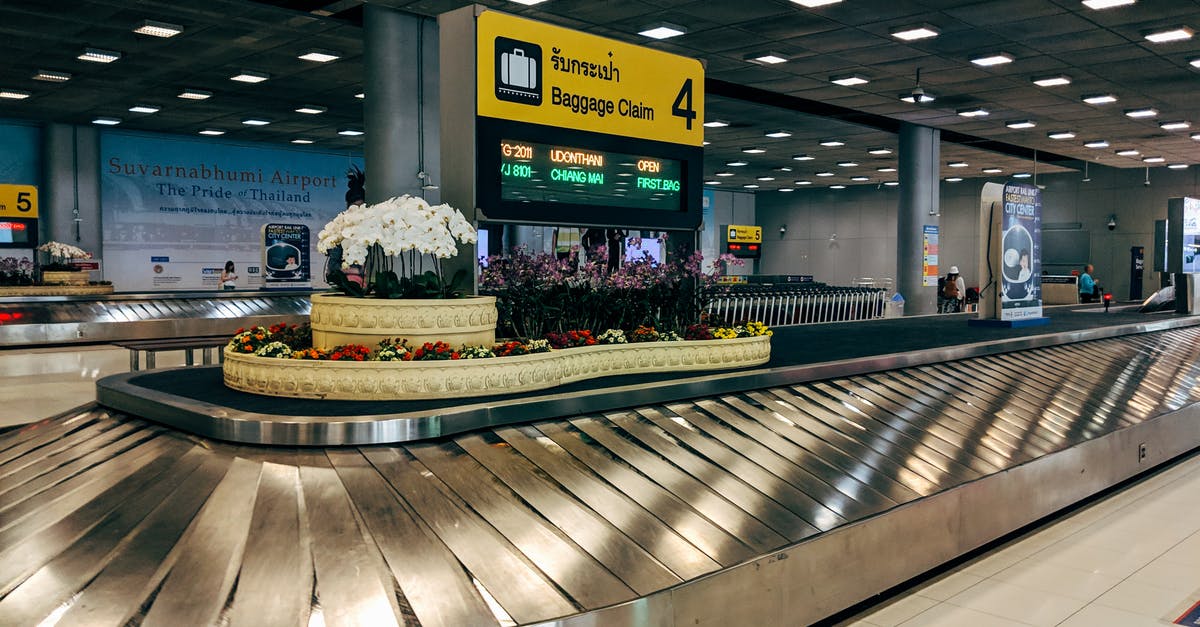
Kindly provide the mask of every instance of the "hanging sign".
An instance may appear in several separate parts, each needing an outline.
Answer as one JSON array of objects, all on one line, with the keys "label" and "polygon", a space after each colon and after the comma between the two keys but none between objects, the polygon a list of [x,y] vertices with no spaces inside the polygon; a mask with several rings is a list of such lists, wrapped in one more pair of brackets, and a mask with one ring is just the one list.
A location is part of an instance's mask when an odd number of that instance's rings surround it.
[{"label": "hanging sign", "polygon": [[704,112],[704,69],[698,60],[488,10],[477,17],[477,115],[539,125],[696,146],[702,145]]}]

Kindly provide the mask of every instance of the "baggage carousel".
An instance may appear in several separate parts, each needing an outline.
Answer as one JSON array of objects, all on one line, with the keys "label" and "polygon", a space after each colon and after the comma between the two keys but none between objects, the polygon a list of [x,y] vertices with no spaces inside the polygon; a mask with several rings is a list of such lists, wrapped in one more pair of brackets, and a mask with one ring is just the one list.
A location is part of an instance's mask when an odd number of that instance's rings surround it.
[{"label": "baggage carousel", "polygon": [[[0,435],[0,616],[13,625],[231,624],[488,625],[657,625],[806,624],[819,620],[1200,445],[1200,319],[1115,317],[1096,320],[1073,329],[878,355],[853,355],[862,348],[843,337],[839,360],[814,364],[778,364],[755,371],[643,383],[636,393],[615,386],[608,401],[595,389],[560,393],[559,405],[497,401],[489,423],[419,441],[356,445],[268,446],[231,443],[164,425],[110,404],[83,407]],[[875,328],[903,343],[902,326],[966,324],[954,318],[831,326],[826,332]],[[418,413],[430,420],[451,410],[431,406]],[[656,399],[650,389],[676,390]]]}]

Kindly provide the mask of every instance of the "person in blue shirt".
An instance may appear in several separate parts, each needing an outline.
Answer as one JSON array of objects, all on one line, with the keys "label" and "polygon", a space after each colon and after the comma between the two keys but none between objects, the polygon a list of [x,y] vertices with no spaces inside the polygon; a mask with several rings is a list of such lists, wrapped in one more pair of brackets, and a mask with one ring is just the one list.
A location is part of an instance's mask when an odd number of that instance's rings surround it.
[{"label": "person in blue shirt", "polygon": [[1094,268],[1092,264],[1085,264],[1082,275],[1079,277],[1078,286],[1080,297],[1080,301],[1085,303],[1096,302],[1101,291],[1100,287],[1096,282],[1092,275]]}]

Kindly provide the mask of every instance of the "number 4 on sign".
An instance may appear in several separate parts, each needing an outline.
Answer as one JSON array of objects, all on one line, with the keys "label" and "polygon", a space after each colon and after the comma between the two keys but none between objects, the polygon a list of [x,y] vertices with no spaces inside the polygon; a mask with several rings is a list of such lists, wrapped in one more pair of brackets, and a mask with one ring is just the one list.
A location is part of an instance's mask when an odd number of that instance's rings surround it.
[{"label": "number 4 on sign", "polygon": [[690,78],[685,80],[672,105],[672,115],[684,118],[687,130],[691,130],[693,120],[698,116],[693,107],[693,101],[692,96],[693,82]]}]

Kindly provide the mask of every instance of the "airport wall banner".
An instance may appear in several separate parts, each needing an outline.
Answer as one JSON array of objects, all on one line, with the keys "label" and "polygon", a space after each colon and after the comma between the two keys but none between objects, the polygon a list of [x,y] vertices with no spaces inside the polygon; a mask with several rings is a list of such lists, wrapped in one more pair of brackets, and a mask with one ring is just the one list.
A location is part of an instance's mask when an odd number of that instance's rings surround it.
[{"label": "airport wall banner", "polygon": [[1040,190],[1036,185],[1017,183],[1006,183],[1003,190],[1003,211],[1000,219],[1001,281],[1001,320],[1015,321],[1042,317],[1041,274],[1041,205]]},{"label": "airport wall banner", "polygon": [[18,262],[32,262],[35,257],[34,247],[38,245],[38,184],[40,180],[40,154],[41,132],[39,127],[17,122],[0,121],[0,250],[0,257],[10,257]]},{"label": "airport wall banner", "polygon": [[263,287],[268,274],[281,281],[285,273],[296,279],[300,267],[313,286],[325,287],[323,272],[313,278],[310,267],[321,267],[324,258],[315,250],[315,238],[301,238],[296,268],[289,269],[286,255],[277,270],[264,263],[264,226],[304,227],[307,233],[317,232],[344,208],[345,172],[351,164],[362,165],[362,156],[143,133],[109,131],[101,134],[101,205],[105,275],[120,291],[158,291],[216,289],[225,262],[234,261],[241,289]]},{"label": "airport wall banner", "polygon": [[939,225],[923,225],[923,287],[936,287],[940,278],[939,261]]},{"label": "airport wall banner", "polygon": [[30,125],[0,120],[0,158],[0,183],[38,186],[40,177],[40,147],[41,139],[40,128]]}]

